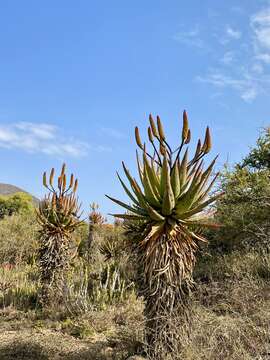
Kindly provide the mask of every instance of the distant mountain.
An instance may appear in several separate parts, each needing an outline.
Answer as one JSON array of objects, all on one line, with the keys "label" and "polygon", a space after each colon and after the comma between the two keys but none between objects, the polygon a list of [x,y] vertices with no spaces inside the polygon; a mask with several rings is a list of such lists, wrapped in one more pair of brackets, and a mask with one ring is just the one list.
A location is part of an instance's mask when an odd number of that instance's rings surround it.
[{"label": "distant mountain", "polygon": [[[0,183],[0,195],[11,195],[15,193],[20,192],[28,193],[28,192],[16,186],[8,184]],[[37,205],[38,205],[39,201],[39,199],[34,196],[30,194],[32,196],[34,204]]]}]

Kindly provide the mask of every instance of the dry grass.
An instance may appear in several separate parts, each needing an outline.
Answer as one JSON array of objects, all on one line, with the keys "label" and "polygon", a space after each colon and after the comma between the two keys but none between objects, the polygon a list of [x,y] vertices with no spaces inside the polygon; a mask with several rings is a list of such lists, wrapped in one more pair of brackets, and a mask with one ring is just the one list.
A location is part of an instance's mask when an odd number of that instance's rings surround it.
[{"label": "dry grass", "polygon": [[61,319],[62,314],[54,312],[53,317],[34,311],[30,311],[26,313],[17,310],[11,307],[7,308],[0,313],[0,360],[23,359],[35,360],[42,359],[65,359],[69,360],[90,359],[104,360],[117,359],[124,359],[137,352],[142,340],[141,336],[143,331],[142,302],[131,298],[128,303],[116,306],[111,306],[101,311],[91,311],[80,317]]},{"label": "dry grass", "polygon": [[[189,360],[247,360],[252,359],[263,360],[270,359],[270,256],[257,253],[233,252],[222,256],[208,256],[198,263],[195,274],[198,285],[193,297],[192,320],[187,326],[179,316],[169,320],[170,326],[178,337],[171,354],[162,353],[162,344],[159,344],[159,352],[155,359],[170,360],[176,359]],[[65,359],[70,360],[89,359],[106,360],[113,359],[120,360],[138,352],[142,346],[144,329],[143,304],[132,295],[124,302],[112,305],[99,306],[96,310],[90,310],[83,314],[71,316],[62,309],[53,309],[48,313],[42,313],[28,301],[27,294],[33,297],[35,276],[28,268],[17,268],[1,277],[16,284],[16,291],[10,290],[8,300],[15,296],[17,301],[11,301],[0,311],[0,359],[6,360],[17,359]],[[25,287],[32,291],[24,291]],[[23,296],[24,301],[19,299]]]}]

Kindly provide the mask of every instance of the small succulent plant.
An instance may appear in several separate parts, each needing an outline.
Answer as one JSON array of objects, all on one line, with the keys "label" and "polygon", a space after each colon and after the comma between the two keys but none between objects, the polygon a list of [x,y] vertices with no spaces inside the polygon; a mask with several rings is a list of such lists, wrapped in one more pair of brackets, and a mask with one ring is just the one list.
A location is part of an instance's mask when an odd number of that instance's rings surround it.
[{"label": "small succulent plant", "polygon": [[65,163],[62,168],[61,173],[57,181],[57,186],[54,185],[54,177],[55,173],[54,169],[51,170],[48,183],[46,172],[43,175],[43,184],[49,192],[40,203],[37,213],[37,218],[41,227],[39,233],[39,260],[41,287],[41,304],[44,306],[49,305],[50,301],[61,297],[61,285],[69,260],[69,248],[72,234],[80,224],[80,207],[76,195],[79,180],[75,180],[73,173],[70,177],[69,183],[67,186],[67,177],[65,171]]}]

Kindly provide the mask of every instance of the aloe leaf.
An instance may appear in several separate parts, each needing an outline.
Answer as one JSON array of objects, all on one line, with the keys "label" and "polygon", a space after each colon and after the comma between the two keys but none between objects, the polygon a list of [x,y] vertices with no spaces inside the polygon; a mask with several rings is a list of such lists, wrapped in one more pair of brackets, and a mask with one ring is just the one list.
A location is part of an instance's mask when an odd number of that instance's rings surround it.
[{"label": "aloe leaf", "polygon": [[108,214],[114,217],[121,218],[121,219],[136,220],[144,220],[147,218],[144,216],[139,216],[127,214]]},{"label": "aloe leaf", "polygon": [[172,170],[171,177],[171,183],[175,198],[177,198],[179,196],[180,192],[180,183],[179,170],[177,162],[176,162]]},{"label": "aloe leaf", "polygon": [[143,211],[136,209],[126,204],[121,201],[111,197],[108,195],[104,195],[112,201],[124,208],[131,212],[136,213],[134,214],[142,215],[143,213]]},{"label": "aloe leaf", "polygon": [[123,181],[117,171],[117,176],[126,193],[129,197],[135,204],[140,205],[139,203],[132,194],[125,184],[124,181]]}]

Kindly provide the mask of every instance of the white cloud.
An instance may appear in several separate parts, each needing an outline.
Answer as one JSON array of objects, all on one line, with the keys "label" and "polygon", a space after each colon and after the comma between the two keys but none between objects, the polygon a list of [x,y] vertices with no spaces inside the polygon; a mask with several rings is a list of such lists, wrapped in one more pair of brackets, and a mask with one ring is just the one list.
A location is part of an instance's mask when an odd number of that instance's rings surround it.
[{"label": "white cloud", "polygon": [[256,59],[260,60],[266,64],[270,64],[270,54],[265,53],[261,53],[257,55],[256,54]]},{"label": "white cloud", "polygon": [[99,145],[95,147],[95,150],[98,152],[106,152],[104,153],[108,152],[112,152],[112,148],[108,146],[100,145]]},{"label": "white cloud", "polygon": [[232,51],[229,51],[225,53],[221,59],[221,62],[226,65],[230,65],[233,61],[234,59],[234,55]]},{"label": "white cloud", "polygon": [[220,72],[211,73],[204,77],[200,76],[195,79],[201,82],[208,83],[217,87],[222,88],[227,88],[235,90],[239,93],[242,99],[247,102],[251,102],[258,96],[259,92],[259,88],[256,79],[249,76],[249,74],[244,74],[244,76],[240,78],[235,78],[231,76],[226,75]]},{"label": "white cloud", "polygon": [[249,102],[251,102],[257,97],[258,93],[258,92],[255,88],[251,88],[243,92],[242,93],[241,97],[244,101]]},{"label": "white cloud", "polygon": [[107,127],[103,127],[99,130],[101,130],[101,132],[113,138],[120,139],[124,138],[126,136],[123,133],[116,129],[111,128]]},{"label": "white cloud", "polygon": [[252,102],[261,94],[269,94],[270,90],[270,78],[267,74],[266,66],[270,65],[270,6],[268,6],[248,18],[249,31],[245,31],[245,42],[242,41],[237,49],[230,40],[239,40],[242,36],[242,31],[227,25],[226,30],[226,36],[219,38],[219,42],[227,47],[227,51],[223,55],[223,57],[218,59],[227,68],[222,67],[216,63],[216,67],[213,67],[203,76],[196,77],[198,81],[210,84],[219,89],[230,89],[239,94],[242,100],[246,102]]},{"label": "white cloud", "polygon": [[240,89],[244,86],[245,82],[245,81],[239,79],[235,79],[225,75],[221,73],[215,72],[217,73],[212,73],[205,77],[198,76],[197,79],[198,81],[202,82],[209,83],[218,87],[224,88],[229,86],[234,88],[236,89]]},{"label": "white cloud", "polygon": [[54,126],[50,124],[37,124],[39,125],[29,122],[22,122],[15,124],[15,127],[23,131],[27,131],[31,133],[38,138],[43,139],[52,139],[54,136],[55,130],[56,130],[55,126]]},{"label": "white cloud", "polygon": [[251,70],[255,73],[259,75],[263,73],[264,71],[264,67],[259,63],[254,63],[252,66]]},{"label": "white cloud", "polygon": [[59,130],[56,126],[49,124],[43,123],[19,122],[19,123],[0,125],[0,147],[12,149],[17,149],[31,153],[40,153],[57,156],[68,156],[79,157],[85,155],[89,146],[84,142],[79,141],[72,138],[67,138],[60,135]]},{"label": "white cloud", "polygon": [[266,64],[270,64],[270,7],[267,7],[251,16],[250,21],[250,25],[253,32],[253,45],[256,59]]},{"label": "white cloud", "polygon": [[239,14],[243,14],[245,12],[244,8],[243,8],[239,6],[232,6],[231,9],[232,12]]},{"label": "white cloud", "polygon": [[256,45],[267,49],[270,49],[270,8],[266,8],[256,13],[255,15],[251,16],[251,26],[254,30],[255,36]]},{"label": "white cloud", "polygon": [[[253,14],[247,14],[247,8],[235,6],[231,8],[230,22],[221,23],[222,19],[220,16],[218,23],[216,17],[208,16],[208,37],[202,41],[201,34],[198,27],[204,25],[198,24],[193,30],[185,32],[181,32],[176,35],[175,39],[186,45],[191,45],[206,49],[211,53],[211,58],[207,59],[208,67],[205,73],[195,78],[198,81],[209,84],[218,89],[218,93],[222,93],[223,89],[228,89],[235,93],[245,102],[253,102],[260,94],[270,95],[270,77],[269,73],[270,57],[270,0],[268,0],[268,5],[263,9]],[[241,16],[241,21],[236,22],[235,16]],[[231,24],[242,24],[236,26]]]},{"label": "white cloud", "polygon": [[205,46],[204,42],[203,41],[200,36],[200,32],[198,27],[195,27],[195,28],[189,31],[177,32],[179,33],[175,34],[173,38],[177,41],[186,45],[200,48],[204,48]]},{"label": "white cloud", "polygon": [[229,26],[227,26],[226,31],[227,36],[233,39],[237,40],[241,38],[242,34],[239,30],[236,30]]}]

